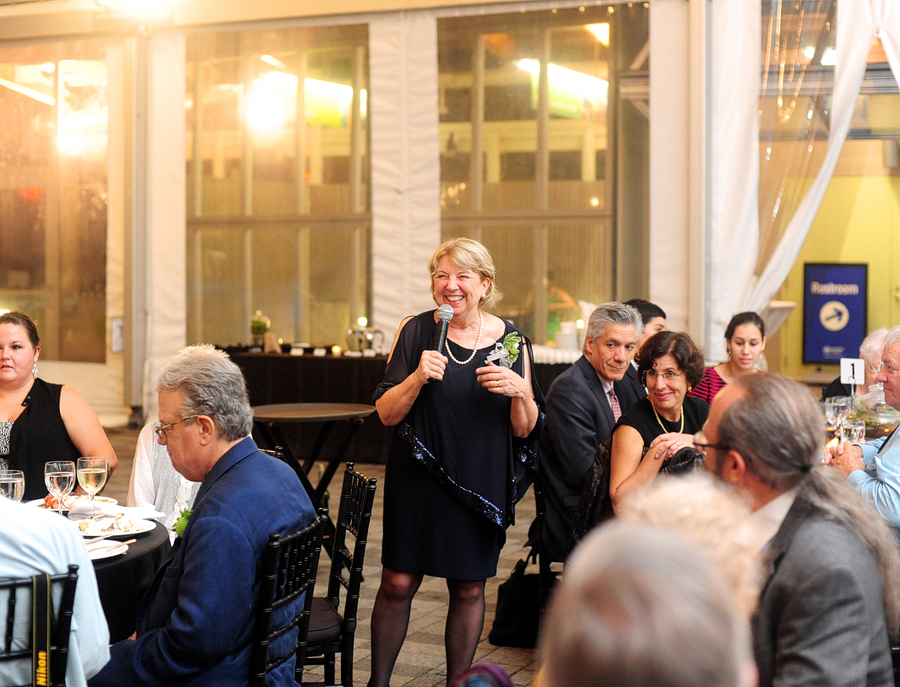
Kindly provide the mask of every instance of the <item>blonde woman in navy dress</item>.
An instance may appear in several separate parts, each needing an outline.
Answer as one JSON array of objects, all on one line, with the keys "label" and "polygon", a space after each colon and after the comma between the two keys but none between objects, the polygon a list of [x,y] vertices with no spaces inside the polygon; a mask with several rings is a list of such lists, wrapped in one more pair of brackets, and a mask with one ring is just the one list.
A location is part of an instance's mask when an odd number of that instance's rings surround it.
[{"label": "blonde woman in navy dress", "polygon": [[[385,479],[383,574],[372,617],[372,670],[369,687],[387,687],[407,631],[411,602],[425,575],[445,577],[450,597],[445,634],[448,683],[470,666],[484,625],[484,581],[496,574],[497,560],[518,499],[515,475],[517,465],[528,457],[530,442],[536,439],[542,396],[533,381],[532,357],[523,334],[508,322],[483,310],[496,304],[500,295],[494,284],[495,268],[487,248],[472,239],[460,238],[447,241],[433,255],[429,265],[434,302],[453,308],[446,345],[442,352],[432,350],[437,323],[435,309],[404,320],[394,341],[384,380],[373,397],[382,423],[393,428]],[[511,350],[505,361],[485,362],[505,340]]]}]

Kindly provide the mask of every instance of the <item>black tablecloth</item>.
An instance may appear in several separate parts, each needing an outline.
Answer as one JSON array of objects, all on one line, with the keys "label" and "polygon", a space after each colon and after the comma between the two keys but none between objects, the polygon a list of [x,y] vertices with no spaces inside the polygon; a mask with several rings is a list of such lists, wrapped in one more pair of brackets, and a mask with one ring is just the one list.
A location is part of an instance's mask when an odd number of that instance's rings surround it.
[{"label": "black tablecloth", "polygon": [[158,523],[152,531],[134,537],[138,540],[129,546],[128,552],[120,556],[94,561],[94,568],[98,585],[100,598],[109,627],[111,643],[127,638],[134,632],[137,612],[142,599],[153,580],[156,571],[171,547],[168,530]]},{"label": "black tablecloth", "polygon": [[[248,353],[226,348],[234,362],[242,368],[247,382],[251,406],[286,403],[356,403],[369,404],[374,391],[383,378],[387,361],[385,356],[352,358],[346,357],[276,354]],[[348,460],[372,463],[385,463],[390,430],[382,425],[376,413],[366,418],[356,434],[347,456]],[[285,427],[285,434],[297,456],[302,460],[309,454],[321,425]],[[538,382],[545,394],[554,379],[571,365],[567,364],[536,364],[535,369]],[[340,432],[334,432],[325,448],[325,455],[330,455],[340,438]]]}]

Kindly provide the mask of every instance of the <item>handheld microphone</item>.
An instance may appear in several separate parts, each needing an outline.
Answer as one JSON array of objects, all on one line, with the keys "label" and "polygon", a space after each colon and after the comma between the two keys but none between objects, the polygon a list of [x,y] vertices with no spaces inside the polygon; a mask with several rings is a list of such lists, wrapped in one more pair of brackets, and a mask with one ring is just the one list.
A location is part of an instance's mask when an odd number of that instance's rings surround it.
[{"label": "handheld microphone", "polygon": [[[453,311],[451,306],[444,304],[437,309],[437,327],[434,340],[433,349],[442,354],[446,343],[448,333],[449,323],[453,316]],[[434,378],[429,378],[429,383],[440,381]]]}]

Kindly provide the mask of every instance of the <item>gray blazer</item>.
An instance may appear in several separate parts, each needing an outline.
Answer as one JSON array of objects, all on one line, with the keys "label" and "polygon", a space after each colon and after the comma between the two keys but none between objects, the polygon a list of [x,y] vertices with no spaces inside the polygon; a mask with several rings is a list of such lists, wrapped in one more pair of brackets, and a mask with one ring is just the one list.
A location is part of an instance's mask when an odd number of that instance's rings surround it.
[{"label": "gray blazer", "polygon": [[[588,360],[583,356],[553,382],[547,396],[546,426],[540,437],[539,448],[540,471],[546,503],[545,523],[541,543],[541,551],[553,561],[564,561],[570,550],[569,538],[574,511],[598,446],[611,438],[615,423],[610,405],[598,375]],[[623,412],[645,395],[637,390],[642,387],[627,377],[613,385]]]},{"label": "gray blazer", "polygon": [[881,577],[875,561],[865,544],[839,523],[827,520],[804,499],[800,494],[767,550],[768,577],[762,590],[758,610],[752,622],[754,653],[759,670],[759,686],[814,686],[818,687],[893,686],[892,664],[883,607]]}]

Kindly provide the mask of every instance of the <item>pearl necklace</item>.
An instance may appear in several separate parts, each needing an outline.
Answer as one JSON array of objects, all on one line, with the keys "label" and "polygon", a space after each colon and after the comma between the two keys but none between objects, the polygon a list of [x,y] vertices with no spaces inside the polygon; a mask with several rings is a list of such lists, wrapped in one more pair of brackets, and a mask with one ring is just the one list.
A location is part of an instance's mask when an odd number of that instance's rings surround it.
[{"label": "pearl necklace", "polygon": [[[662,421],[655,407],[651,400],[651,406],[654,412],[654,414],[660,426],[663,430],[663,433],[669,433],[669,430],[664,426]],[[683,406],[682,404],[681,413],[680,427],[678,432],[679,434],[683,433],[684,429],[684,413]]]},{"label": "pearl necklace", "polygon": [[449,346],[449,339],[445,349],[448,356],[453,362],[459,365],[465,365],[472,361],[476,355],[482,334],[483,324],[483,313],[479,312],[480,318],[480,322],[477,336],[474,348],[471,355],[465,360],[461,361],[455,358]]}]

